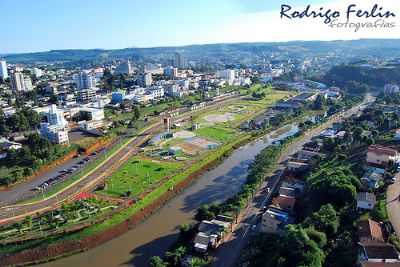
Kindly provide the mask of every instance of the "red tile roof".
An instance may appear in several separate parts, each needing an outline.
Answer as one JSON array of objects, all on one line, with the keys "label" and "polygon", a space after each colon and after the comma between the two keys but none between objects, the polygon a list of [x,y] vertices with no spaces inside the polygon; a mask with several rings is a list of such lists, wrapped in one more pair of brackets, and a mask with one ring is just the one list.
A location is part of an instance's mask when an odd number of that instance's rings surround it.
[{"label": "red tile roof", "polygon": [[291,196],[287,196],[281,195],[272,200],[272,204],[275,206],[280,208],[284,210],[289,210],[290,212],[293,208],[296,202],[296,198]]},{"label": "red tile roof", "polygon": [[381,226],[381,224],[375,221],[368,219],[369,220],[364,220],[359,222],[358,225],[358,234],[361,241],[372,240],[384,242],[383,232]]},{"label": "red tile roof", "polygon": [[397,151],[391,148],[386,147],[377,145],[370,145],[368,149],[368,153],[372,153],[380,155],[396,156],[397,155]]}]

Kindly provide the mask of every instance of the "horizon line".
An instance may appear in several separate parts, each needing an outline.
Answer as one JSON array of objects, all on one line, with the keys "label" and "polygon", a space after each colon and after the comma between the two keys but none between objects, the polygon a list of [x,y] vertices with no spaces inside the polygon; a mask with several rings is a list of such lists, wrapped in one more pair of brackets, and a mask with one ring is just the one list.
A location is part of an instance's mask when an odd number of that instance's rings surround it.
[{"label": "horizon line", "polygon": [[276,44],[281,43],[304,42],[338,42],[370,40],[400,40],[400,38],[357,38],[353,39],[343,39],[321,40],[300,40],[278,41],[268,41],[262,42],[258,41],[254,42],[248,41],[250,42],[226,42],[206,43],[174,45],[156,46],[144,46],[138,47],[134,46],[130,47],[114,48],[74,48],[56,49],[44,50],[40,51],[18,52],[14,52],[6,53],[0,52],[0,56],[6,56],[26,54],[44,53],[56,51],[75,51],[80,50],[84,51],[97,50],[111,51],[113,50],[136,49],[146,49],[169,48],[181,48],[195,46],[218,45],[222,45],[227,44],[225,45],[238,44]]}]

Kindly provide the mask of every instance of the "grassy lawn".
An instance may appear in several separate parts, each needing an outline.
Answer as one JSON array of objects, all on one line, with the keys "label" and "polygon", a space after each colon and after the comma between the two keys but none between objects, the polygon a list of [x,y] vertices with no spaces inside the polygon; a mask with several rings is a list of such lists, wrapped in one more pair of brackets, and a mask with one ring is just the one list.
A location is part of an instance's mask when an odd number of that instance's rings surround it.
[{"label": "grassy lawn", "polygon": [[150,187],[165,177],[172,174],[183,166],[183,163],[167,162],[159,162],[154,160],[139,158],[141,157],[133,157],[106,181],[106,188],[98,193],[118,197],[127,192],[130,191],[132,196],[138,196]]},{"label": "grassy lawn", "polygon": [[229,141],[234,136],[235,132],[235,131],[230,129],[218,127],[206,127],[195,130],[197,135],[205,138],[210,139],[224,143]]}]

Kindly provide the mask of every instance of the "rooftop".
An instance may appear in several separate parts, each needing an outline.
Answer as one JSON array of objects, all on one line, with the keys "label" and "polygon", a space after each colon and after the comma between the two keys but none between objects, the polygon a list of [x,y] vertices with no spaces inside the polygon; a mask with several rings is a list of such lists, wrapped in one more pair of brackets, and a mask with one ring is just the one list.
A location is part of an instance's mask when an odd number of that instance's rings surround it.
[{"label": "rooftop", "polygon": [[398,152],[395,150],[391,148],[386,147],[377,145],[370,145],[368,149],[368,153],[374,153],[380,155],[396,156]]},{"label": "rooftop", "polygon": [[367,239],[384,242],[383,232],[382,229],[381,224],[377,222],[370,219],[358,222],[358,234],[360,238],[361,239]]},{"label": "rooftop", "polygon": [[372,243],[374,244],[368,243],[361,243],[360,245],[362,246],[369,260],[374,259],[396,259],[396,261],[399,257],[398,253],[394,247],[394,246],[389,244],[383,243]]},{"label": "rooftop", "polygon": [[365,192],[362,192],[358,193],[356,197],[357,201],[361,201],[376,202],[376,198],[374,194],[373,193]]}]

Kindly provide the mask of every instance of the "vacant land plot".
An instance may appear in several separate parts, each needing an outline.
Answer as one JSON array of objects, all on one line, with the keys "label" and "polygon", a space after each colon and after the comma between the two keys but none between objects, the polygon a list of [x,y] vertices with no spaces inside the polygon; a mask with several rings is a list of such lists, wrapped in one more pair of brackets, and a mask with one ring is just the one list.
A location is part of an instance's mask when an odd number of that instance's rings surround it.
[{"label": "vacant land plot", "polygon": [[137,196],[146,191],[163,178],[172,174],[183,166],[182,163],[170,162],[164,162],[138,157],[134,157],[124,165],[106,181],[106,188],[98,193],[105,194],[117,197],[124,195],[129,196]]},{"label": "vacant land plot", "polygon": [[213,123],[221,123],[231,121],[235,119],[234,114],[230,113],[225,113],[223,114],[211,114],[204,117],[204,119],[206,122]]},{"label": "vacant land plot", "polygon": [[196,134],[199,136],[217,141],[219,142],[223,142],[223,143],[228,141],[234,136],[235,132],[234,130],[220,127],[205,127],[197,130],[196,129]]},{"label": "vacant land plot", "polygon": [[180,138],[185,139],[195,137],[195,134],[192,132],[184,130],[180,131],[174,133],[174,138]]}]

